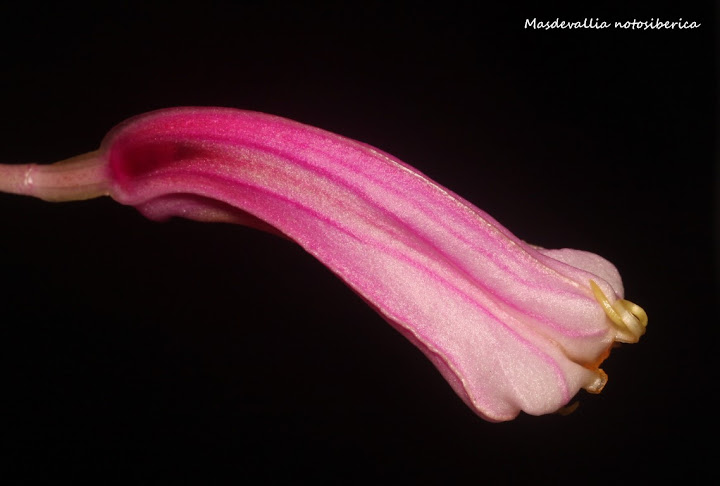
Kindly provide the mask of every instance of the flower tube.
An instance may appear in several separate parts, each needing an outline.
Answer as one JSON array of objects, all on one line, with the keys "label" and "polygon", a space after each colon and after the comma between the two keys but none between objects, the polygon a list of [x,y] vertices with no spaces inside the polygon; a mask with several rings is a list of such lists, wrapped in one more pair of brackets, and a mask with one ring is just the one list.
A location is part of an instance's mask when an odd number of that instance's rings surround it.
[{"label": "flower tube", "polygon": [[536,415],[553,412],[565,406],[580,389],[599,393],[608,378],[599,367],[615,342],[636,342],[645,330],[648,318],[640,307],[624,299],[622,281],[614,265],[595,254],[572,249],[548,250],[524,243],[487,214],[396,158],[368,145],[332,133],[275,116],[225,108],[176,108],[156,111],[130,119],[109,132],[97,151],[51,165],[0,165],[0,191],[29,195],[52,201],[78,200],[107,195],[157,221],[177,216],[195,220],[239,223],[283,235],[296,242],[327,266],[428,357],[462,399],[478,414],[489,421],[510,420],[521,411]]}]

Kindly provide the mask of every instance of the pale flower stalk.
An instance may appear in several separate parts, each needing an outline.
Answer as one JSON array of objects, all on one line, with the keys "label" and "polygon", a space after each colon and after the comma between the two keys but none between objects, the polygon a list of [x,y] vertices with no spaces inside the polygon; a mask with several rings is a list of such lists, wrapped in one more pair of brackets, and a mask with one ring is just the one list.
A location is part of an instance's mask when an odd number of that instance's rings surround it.
[{"label": "pale flower stalk", "polygon": [[179,216],[196,220],[239,223],[281,234],[296,242],[333,271],[432,361],[460,397],[478,414],[491,422],[513,419],[521,411],[536,415],[554,412],[565,406],[580,389],[599,393],[608,378],[599,367],[615,342],[636,342],[644,332],[648,317],[641,308],[624,299],[622,280],[613,265],[597,255],[573,249],[547,250],[524,243],[484,212],[397,159],[373,147],[316,128],[270,115],[224,108],[175,108],[148,113],[124,122],[109,133],[97,151],[52,165],[0,165],[0,190],[59,202],[108,195],[122,204],[131,205],[154,221]]}]

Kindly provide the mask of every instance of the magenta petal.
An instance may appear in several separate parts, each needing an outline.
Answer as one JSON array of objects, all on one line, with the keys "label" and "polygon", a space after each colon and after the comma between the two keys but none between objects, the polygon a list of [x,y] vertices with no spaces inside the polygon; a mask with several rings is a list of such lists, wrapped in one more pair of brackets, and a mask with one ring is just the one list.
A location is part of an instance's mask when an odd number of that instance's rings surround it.
[{"label": "magenta petal", "polygon": [[582,388],[596,392],[603,387],[607,376],[598,368],[614,341],[635,342],[643,331],[646,320],[640,308],[624,300],[621,279],[613,265],[596,255],[575,250],[544,250],[524,243],[482,211],[405,164],[373,147],[312,127],[270,115],[220,108],[179,108],[149,113],[125,122],[105,137],[97,158],[106,170],[107,192],[119,202],[137,207],[148,218],[160,220],[177,215],[202,221],[227,221],[278,232],[297,242],[340,277],[388,321],[427,355],[463,400],[484,418],[495,421],[513,419],[521,410],[534,415],[553,412],[565,405]]}]

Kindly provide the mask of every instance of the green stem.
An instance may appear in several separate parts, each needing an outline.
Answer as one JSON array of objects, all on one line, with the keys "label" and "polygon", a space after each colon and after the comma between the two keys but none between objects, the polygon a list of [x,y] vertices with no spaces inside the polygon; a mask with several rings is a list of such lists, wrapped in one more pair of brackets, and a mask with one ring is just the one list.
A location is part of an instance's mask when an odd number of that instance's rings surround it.
[{"label": "green stem", "polygon": [[89,199],[109,194],[109,180],[107,172],[106,162],[100,151],[95,151],[48,165],[26,164],[14,165],[0,164],[0,192],[32,196],[51,202],[72,201]]}]

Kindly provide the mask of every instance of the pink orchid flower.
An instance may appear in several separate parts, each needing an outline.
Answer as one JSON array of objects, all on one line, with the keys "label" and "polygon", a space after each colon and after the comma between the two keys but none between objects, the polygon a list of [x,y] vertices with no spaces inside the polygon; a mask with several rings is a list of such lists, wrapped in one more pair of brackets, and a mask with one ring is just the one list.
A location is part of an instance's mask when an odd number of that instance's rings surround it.
[{"label": "pink orchid flower", "polygon": [[55,201],[80,200],[108,194],[121,204],[132,205],[153,221],[179,216],[196,220],[239,223],[278,233],[297,242],[343,280],[429,358],[461,398],[478,414],[489,421],[510,420],[521,411],[536,415],[559,411],[581,388],[594,393],[601,391],[608,378],[599,367],[615,342],[636,342],[646,329],[647,317],[642,308],[623,299],[623,285],[615,266],[597,255],[572,249],[548,250],[524,243],[487,214],[394,157],[365,144],[289,120],[260,113],[220,108],[177,108],[152,112],[127,121],[108,133],[99,150],[52,165],[0,165],[0,190]]}]

